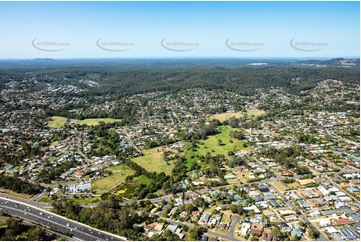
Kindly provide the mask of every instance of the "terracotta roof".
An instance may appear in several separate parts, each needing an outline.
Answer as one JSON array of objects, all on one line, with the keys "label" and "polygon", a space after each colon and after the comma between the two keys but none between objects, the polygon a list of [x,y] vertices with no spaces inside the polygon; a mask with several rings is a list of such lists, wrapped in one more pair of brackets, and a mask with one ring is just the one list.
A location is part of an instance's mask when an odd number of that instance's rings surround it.
[{"label": "terracotta roof", "polygon": [[342,218],[340,219],[336,219],[332,221],[336,224],[341,224],[348,223],[352,222],[348,219],[346,218]]}]

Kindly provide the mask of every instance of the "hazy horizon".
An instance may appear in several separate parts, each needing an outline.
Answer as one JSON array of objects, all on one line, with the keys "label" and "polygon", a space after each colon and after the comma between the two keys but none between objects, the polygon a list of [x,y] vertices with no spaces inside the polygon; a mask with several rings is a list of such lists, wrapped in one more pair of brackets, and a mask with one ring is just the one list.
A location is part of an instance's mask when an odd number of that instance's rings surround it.
[{"label": "hazy horizon", "polygon": [[32,58],[0,58],[0,61],[26,60],[83,60],[160,60],[164,59],[181,60],[187,60],[198,59],[211,60],[222,59],[231,60],[235,59],[244,60],[321,60],[344,59],[360,59],[360,56],[356,56],[322,57],[267,57],[204,57],[200,56],[198,57],[72,57],[56,58],[48,57],[40,58],[36,57]]}]

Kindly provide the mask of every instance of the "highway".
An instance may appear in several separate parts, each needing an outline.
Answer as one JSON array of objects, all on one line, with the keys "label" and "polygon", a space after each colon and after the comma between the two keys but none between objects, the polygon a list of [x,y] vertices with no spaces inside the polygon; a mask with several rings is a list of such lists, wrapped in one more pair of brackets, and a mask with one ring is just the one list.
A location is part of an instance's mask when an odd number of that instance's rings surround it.
[{"label": "highway", "polygon": [[[89,226],[69,219],[50,212],[44,209],[48,207],[33,200],[29,200],[18,198],[8,195],[0,194],[0,210],[9,214],[40,225],[44,227],[70,236],[75,239],[91,241],[98,240],[107,240],[111,241],[126,240],[126,238],[112,234],[93,228]],[[245,184],[236,184],[237,187],[254,184],[263,184],[267,183],[272,186],[274,191],[277,192],[280,197],[283,198],[289,207],[297,211],[295,205],[288,201],[280,191],[272,185],[272,182],[283,180],[285,178],[276,174],[276,177],[265,180],[252,182]],[[219,191],[226,188],[230,188],[234,185],[226,185],[217,187],[200,189],[196,191],[187,191],[186,196],[209,192],[213,190]],[[236,240],[233,235],[238,218],[237,216],[232,216],[232,223],[231,232],[226,235],[221,235],[210,231],[215,236],[230,240]],[[322,231],[321,231],[305,216],[301,213],[300,218],[306,222],[310,223],[316,230],[320,232],[320,236],[319,240],[327,241],[327,238]],[[150,199],[142,199],[135,202],[146,201],[157,202],[168,201],[174,196],[170,194],[162,197]],[[326,175],[341,173],[339,172],[334,172],[319,174],[319,176],[325,176],[330,180]],[[124,202],[119,205],[125,205],[130,202]],[[302,176],[296,175],[292,178],[298,178]],[[160,216],[161,218],[166,209],[163,210]],[[171,223],[176,221],[167,221]],[[183,195],[180,193],[176,195]]]},{"label": "highway", "polygon": [[9,198],[0,197],[0,211],[2,211],[13,216],[38,224],[42,226],[59,232],[63,234],[69,235],[73,238],[78,240],[93,241],[97,240],[106,241],[122,241],[126,240],[126,238],[93,228],[89,226],[69,219],[50,212],[21,201],[14,200]]}]

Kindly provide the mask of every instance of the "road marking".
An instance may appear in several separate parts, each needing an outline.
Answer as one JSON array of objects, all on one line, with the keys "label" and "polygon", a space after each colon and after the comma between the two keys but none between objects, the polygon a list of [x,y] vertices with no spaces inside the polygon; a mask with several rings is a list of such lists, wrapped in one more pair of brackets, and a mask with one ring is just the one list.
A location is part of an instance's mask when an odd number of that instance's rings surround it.
[{"label": "road marking", "polygon": [[[48,220],[47,218],[38,216],[38,215],[31,213],[28,212],[28,215],[31,216],[32,216],[41,220],[43,220],[59,226],[62,227],[63,227],[67,230],[71,230],[69,231],[72,232],[70,227],[64,225],[60,223],[58,223],[54,221]],[[76,231],[88,237],[91,237],[95,239],[95,240],[99,240],[100,239],[92,235],[85,233],[84,233],[81,231]],[[8,209],[13,210],[20,213],[22,215],[24,215],[21,213],[25,211],[11,207],[5,206],[2,207],[6,207]],[[40,225],[43,226],[48,227],[52,227],[49,225],[42,224],[40,221]],[[33,221],[25,217],[25,219],[29,220],[37,224],[39,224],[39,222]],[[23,216],[15,215],[21,217]],[[55,230],[57,229],[53,228],[51,229],[55,229]],[[60,230],[59,232],[61,232]]]},{"label": "road marking", "polygon": [[59,218],[66,220],[68,220],[79,225],[92,229],[98,232],[100,232],[121,240],[127,240],[126,238],[121,236],[117,235],[91,227],[91,226],[78,222],[65,217],[59,215],[45,210],[35,206],[21,201],[13,200],[14,199],[0,197],[0,199],[11,201],[15,203],[17,203],[37,209],[43,212],[48,213]]}]

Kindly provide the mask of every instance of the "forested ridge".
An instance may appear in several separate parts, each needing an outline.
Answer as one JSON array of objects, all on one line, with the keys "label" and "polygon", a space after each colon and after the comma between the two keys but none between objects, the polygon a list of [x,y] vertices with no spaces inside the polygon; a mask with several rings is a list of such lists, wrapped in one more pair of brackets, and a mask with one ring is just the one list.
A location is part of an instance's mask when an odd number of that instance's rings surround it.
[{"label": "forested ridge", "polygon": [[[39,81],[51,84],[55,84],[73,85],[83,87],[87,87],[77,81],[82,79],[86,79],[100,83],[101,89],[99,86],[89,87],[87,92],[78,93],[77,96],[100,96],[106,94],[111,94],[121,96],[125,96],[137,93],[151,92],[156,91],[177,91],[190,88],[221,89],[235,92],[246,95],[252,95],[257,88],[283,87],[289,89],[290,92],[295,93],[312,88],[320,81],[326,79],[335,79],[353,83],[359,83],[359,70],[355,68],[327,67],[318,68],[314,67],[270,66],[244,66],[228,68],[204,65],[200,67],[196,66],[192,67],[188,66],[176,68],[170,64],[165,68],[159,68],[155,63],[152,68],[145,68],[134,66],[111,65],[109,66],[64,66],[42,69],[44,68],[0,69],[0,73],[2,77],[0,80],[0,88],[4,87],[4,82],[32,77]],[[295,78],[299,78],[297,82],[293,81]],[[74,95],[70,93],[62,95]]]}]

